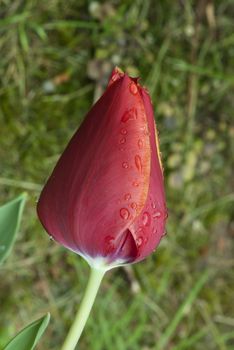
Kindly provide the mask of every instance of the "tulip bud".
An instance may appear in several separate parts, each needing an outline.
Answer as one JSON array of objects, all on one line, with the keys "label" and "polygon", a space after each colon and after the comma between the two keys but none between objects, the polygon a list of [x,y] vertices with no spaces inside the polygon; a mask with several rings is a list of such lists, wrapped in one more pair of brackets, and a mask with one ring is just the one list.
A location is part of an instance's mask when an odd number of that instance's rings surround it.
[{"label": "tulip bud", "polygon": [[165,202],[162,167],[160,157],[157,133],[150,97],[146,89],[140,86],[137,78],[131,78],[116,67],[112,74],[107,88],[105,92],[88,113],[83,122],[72,138],[59,160],[41,193],[37,208],[39,217],[45,229],[56,241],[85,258],[92,267],[108,269],[118,265],[137,262],[143,259],[155,250],[165,232],[165,224],[167,213]]}]

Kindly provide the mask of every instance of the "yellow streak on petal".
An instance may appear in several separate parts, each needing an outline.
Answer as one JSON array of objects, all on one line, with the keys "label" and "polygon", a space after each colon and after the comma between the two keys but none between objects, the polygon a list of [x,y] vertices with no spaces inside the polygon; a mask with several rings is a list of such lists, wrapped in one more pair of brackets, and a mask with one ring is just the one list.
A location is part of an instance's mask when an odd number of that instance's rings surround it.
[{"label": "yellow streak on petal", "polygon": [[144,155],[143,176],[144,181],[143,179],[142,191],[139,200],[138,205],[139,207],[137,211],[137,215],[139,215],[145,205],[145,203],[147,199],[149,189],[150,175],[151,158],[150,153],[150,146],[146,151]]},{"label": "yellow streak on petal", "polygon": [[156,123],[154,121],[155,134],[156,148],[159,161],[160,167],[162,171],[163,174],[163,168],[161,158],[160,147],[158,135],[156,127]]},{"label": "yellow streak on petal", "polygon": [[141,98],[137,97],[139,98],[138,103],[138,119],[141,119],[140,124],[138,124],[138,127],[142,129],[141,134],[139,137],[142,139],[144,145],[142,150],[139,153],[141,157],[142,167],[142,169],[141,174],[139,178],[141,185],[140,184],[141,188],[140,196],[138,200],[138,206],[136,211],[138,216],[141,212],[144,206],[147,199],[150,181],[151,159],[151,154],[150,141],[148,125],[144,106],[142,102]]}]

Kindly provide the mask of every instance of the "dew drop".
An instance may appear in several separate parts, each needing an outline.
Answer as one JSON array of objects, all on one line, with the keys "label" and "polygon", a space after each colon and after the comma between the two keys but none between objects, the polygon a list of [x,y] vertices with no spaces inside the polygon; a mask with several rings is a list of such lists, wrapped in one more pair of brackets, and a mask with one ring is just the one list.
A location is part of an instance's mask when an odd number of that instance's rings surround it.
[{"label": "dew drop", "polygon": [[138,247],[142,246],[144,240],[142,236],[139,236],[136,240],[136,244]]},{"label": "dew drop", "polygon": [[133,82],[131,82],[130,87],[129,86],[130,92],[134,95],[136,95],[138,91],[138,89],[135,83]]},{"label": "dew drop", "polygon": [[135,158],[135,163],[136,167],[140,173],[141,171],[142,173],[142,166],[141,157],[138,155],[136,155]]},{"label": "dew drop", "polygon": [[134,210],[135,209],[137,208],[137,205],[134,201],[132,204],[131,202],[131,206]]},{"label": "dew drop", "polygon": [[123,127],[120,131],[120,132],[122,135],[126,135],[127,134],[127,130],[124,128]]},{"label": "dew drop", "polygon": [[149,131],[145,129],[143,133],[145,136],[150,136],[150,132]]},{"label": "dew drop", "polygon": [[124,137],[120,139],[119,142],[120,144],[124,144],[126,142],[126,138]]},{"label": "dew drop", "polygon": [[130,109],[124,113],[121,119],[122,122],[125,123],[130,120],[138,119],[137,118],[137,111],[135,107],[134,107]]},{"label": "dew drop", "polygon": [[120,215],[122,219],[127,220],[129,217],[129,211],[125,208],[121,208],[120,211]]},{"label": "dew drop", "polygon": [[116,74],[112,76],[111,80],[114,82],[118,79],[118,74]]},{"label": "dew drop", "polygon": [[139,182],[135,181],[131,184],[135,187],[138,187],[139,186]]},{"label": "dew drop", "polygon": [[156,207],[156,205],[153,201],[151,205],[154,210]]},{"label": "dew drop", "polygon": [[127,162],[123,162],[122,165],[122,167],[126,169],[129,168],[129,164]]},{"label": "dew drop", "polygon": [[159,211],[155,211],[157,212],[154,212],[152,216],[153,216],[154,219],[157,219],[161,217],[161,212]]},{"label": "dew drop", "polygon": [[143,85],[143,89],[149,96],[149,90],[144,86]]},{"label": "dew drop", "polygon": [[115,248],[114,241],[114,237],[109,235],[107,236],[106,236],[104,240],[105,244],[105,252],[106,254],[110,254],[114,252]]},{"label": "dew drop", "polygon": [[128,201],[129,200],[131,199],[131,195],[132,194],[129,193],[125,194],[124,199]]},{"label": "dew drop", "polygon": [[107,235],[104,240],[105,240],[105,243],[109,243],[108,244],[114,240],[114,237],[110,235]]},{"label": "dew drop", "polygon": [[150,214],[148,212],[144,212],[142,218],[142,222],[144,226],[149,226],[150,224]]},{"label": "dew drop", "polygon": [[143,147],[143,142],[140,138],[138,141],[138,145],[139,149],[142,149]]}]

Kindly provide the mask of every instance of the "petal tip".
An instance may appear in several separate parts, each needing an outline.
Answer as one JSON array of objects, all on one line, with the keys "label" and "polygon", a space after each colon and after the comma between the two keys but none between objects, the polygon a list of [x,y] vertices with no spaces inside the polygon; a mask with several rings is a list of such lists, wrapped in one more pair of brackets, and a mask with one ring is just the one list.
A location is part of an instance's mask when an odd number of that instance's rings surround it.
[{"label": "petal tip", "polygon": [[108,84],[108,87],[112,85],[112,84],[125,76],[124,72],[118,67],[116,66],[113,70],[110,77]]}]

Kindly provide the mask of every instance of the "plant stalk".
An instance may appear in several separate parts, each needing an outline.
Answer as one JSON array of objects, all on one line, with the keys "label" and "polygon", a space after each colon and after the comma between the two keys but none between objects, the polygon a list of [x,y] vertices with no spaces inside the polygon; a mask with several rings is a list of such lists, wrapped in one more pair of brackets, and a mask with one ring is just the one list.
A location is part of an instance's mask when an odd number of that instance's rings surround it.
[{"label": "plant stalk", "polygon": [[86,323],[97,294],[99,288],[103,277],[106,271],[91,268],[89,280],[86,288],[84,296],[79,309],[76,315],[73,323],[69,331],[61,350],[74,350],[78,342]]}]

